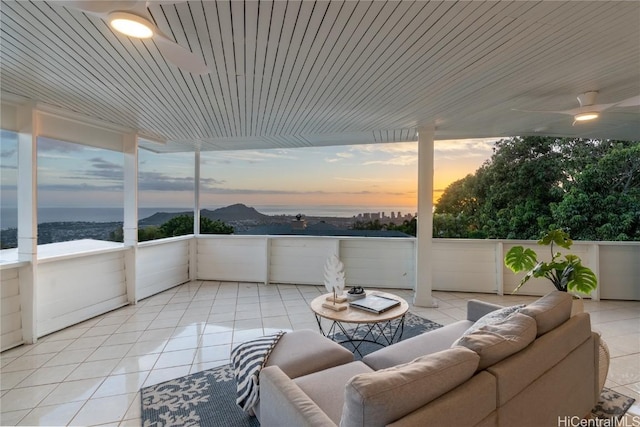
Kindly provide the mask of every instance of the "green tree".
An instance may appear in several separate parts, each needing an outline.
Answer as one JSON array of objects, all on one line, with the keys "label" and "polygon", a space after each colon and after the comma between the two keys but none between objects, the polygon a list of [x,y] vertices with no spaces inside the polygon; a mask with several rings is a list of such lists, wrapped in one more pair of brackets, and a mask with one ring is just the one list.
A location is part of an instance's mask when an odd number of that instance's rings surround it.
[{"label": "green tree", "polygon": [[524,239],[537,239],[541,231],[560,227],[570,230],[575,239],[621,240],[638,239],[639,203],[638,187],[640,178],[638,170],[640,144],[636,141],[595,140],[542,137],[514,137],[496,142],[493,155],[474,173],[450,185],[436,205],[434,220],[434,236],[447,237],[478,237]]},{"label": "green tree", "polygon": [[[160,229],[166,237],[170,237],[191,234],[193,233],[193,216],[187,215],[180,215],[171,219],[160,226]],[[200,216],[200,232],[203,234],[232,234],[234,231],[233,227],[226,224],[218,220],[212,221],[211,219]]]},{"label": "green tree", "polygon": [[569,230],[575,239],[590,240],[640,240],[640,142],[633,145],[622,143],[608,147],[609,151],[595,162],[585,165],[584,171],[576,176],[575,181],[561,201],[551,205],[555,225]]}]

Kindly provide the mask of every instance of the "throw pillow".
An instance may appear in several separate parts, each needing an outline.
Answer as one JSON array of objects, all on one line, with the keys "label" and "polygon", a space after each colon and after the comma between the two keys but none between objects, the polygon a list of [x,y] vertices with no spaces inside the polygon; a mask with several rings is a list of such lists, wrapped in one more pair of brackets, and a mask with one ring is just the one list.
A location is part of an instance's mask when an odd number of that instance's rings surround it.
[{"label": "throw pillow", "polygon": [[484,369],[514,354],[523,349],[535,340],[537,331],[536,322],[533,318],[516,312],[512,314],[502,321],[492,324],[485,325],[470,333],[459,338],[451,347],[462,346],[474,351],[480,356],[478,370]]},{"label": "throw pillow", "polygon": [[520,311],[526,305],[522,304],[502,308],[491,312],[483,316],[479,319],[469,328],[464,332],[462,336],[467,335],[475,331],[484,326],[489,325],[495,324],[501,322],[507,318],[512,314]]},{"label": "throw pillow", "polygon": [[479,358],[476,353],[465,348],[458,347],[420,357],[408,363],[369,373],[358,374],[351,378],[345,386],[345,398],[340,426],[354,426],[383,427],[423,406],[443,394],[453,389],[473,376],[476,371]]}]

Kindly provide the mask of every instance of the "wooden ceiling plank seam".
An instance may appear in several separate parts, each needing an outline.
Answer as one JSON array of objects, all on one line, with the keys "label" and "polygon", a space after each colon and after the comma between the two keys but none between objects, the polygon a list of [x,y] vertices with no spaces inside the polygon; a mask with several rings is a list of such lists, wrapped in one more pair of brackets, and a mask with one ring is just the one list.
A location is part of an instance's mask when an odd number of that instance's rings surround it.
[{"label": "wooden ceiling plank seam", "polygon": [[[500,81],[504,80],[504,76],[499,74],[501,72],[509,72],[510,74],[517,75],[522,68],[530,67],[532,64],[527,63],[523,63],[523,61],[514,60],[518,67],[516,70],[512,70],[506,67],[503,68],[504,71],[501,70],[497,75],[491,76],[494,77],[493,85]],[[543,60],[547,50],[545,46],[539,48],[538,56],[534,59],[530,59],[534,64],[538,61]],[[557,34],[545,34],[548,40],[549,44],[556,44],[558,39]],[[567,33],[573,37],[573,30],[567,29]],[[577,33],[575,36],[576,40],[580,39],[581,35]],[[553,68],[554,64],[550,64],[548,68]],[[454,102],[453,97],[449,97],[452,98],[451,102]],[[521,52],[521,56],[526,54]],[[519,32],[522,34],[522,31]]]},{"label": "wooden ceiling plank seam", "polygon": [[[211,119],[213,115],[217,123],[217,119],[213,110],[211,102],[207,99],[203,99],[203,93],[206,93],[206,83],[203,75],[196,75],[189,73],[189,77],[192,84],[187,83],[190,88],[193,85],[195,92],[200,100],[199,105],[203,123],[206,128],[205,135],[209,135],[213,133],[218,133]],[[196,39],[199,50],[194,52],[188,40],[188,32],[185,28],[184,34],[189,44],[190,50],[196,54],[203,55],[204,47],[198,29],[202,27],[196,24],[201,21],[202,14],[194,14],[190,3],[186,3],[186,8],[188,12],[187,16],[191,24],[189,28]],[[175,4],[174,9],[181,23],[186,20],[180,18],[180,12]],[[185,73],[181,74],[186,78]]]},{"label": "wooden ceiling plank seam", "polygon": [[[328,96],[338,103],[353,96],[355,85],[351,82],[356,82],[361,87],[368,87],[369,83],[364,76],[373,68],[377,66],[374,56],[384,56],[397,37],[392,31],[400,26],[405,29],[414,21],[421,11],[426,7],[427,3],[396,3],[394,9],[390,12],[385,13],[380,22],[374,27],[383,10],[381,9],[367,30],[367,43],[358,43],[358,55],[352,54],[348,62],[348,66],[343,72],[338,84],[332,88]],[[316,123],[312,129],[313,132],[322,133],[328,124],[339,114],[342,118],[346,112],[335,110],[322,122]],[[410,12],[412,6],[417,6],[419,10]],[[401,22],[404,18],[407,22]],[[349,111],[348,107],[344,110]]]},{"label": "wooden ceiling plank seam", "polygon": [[[407,81],[411,81],[412,83],[411,85],[407,84],[406,87],[406,89],[404,89],[405,93],[407,92],[414,91],[416,86],[415,84],[415,80],[412,77],[414,76],[409,73],[408,72],[405,76],[405,78]],[[455,79],[450,79],[451,81],[455,81]],[[395,90],[394,93],[396,93]]]},{"label": "wooden ceiling plank seam", "polygon": [[[26,31],[31,37],[27,38],[32,42],[40,46],[41,51],[46,51],[47,49],[51,49],[51,45],[42,40],[41,37],[46,37],[34,24],[31,20],[27,20],[23,16],[16,14],[9,16],[5,13],[6,18],[14,22],[14,24]],[[86,66],[78,62],[69,61],[68,59],[60,55],[55,56],[60,60],[55,62],[56,68],[61,70],[61,74],[65,75],[64,70],[64,65],[68,64],[78,68],[79,71],[85,72],[89,72]],[[41,24],[42,27],[46,27],[38,18],[32,15],[33,19],[34,20]],[[70,87],[73,93],[73,86],[69,84],[65,84],[66,87]],[[35,31],[28,31],[27,26],[33,29]],[[47,37],[49,42],[56,42],[48,38]],[[14,29],[17,35],[19,30]],[[82,86],[86,83],[81,82],[80,86]],[[57,53],[59,50],[52,50]],[[54,57],[50,59],[54,62]],[[5,23],[6,26],[11,24]],[[112,112],[116,112],[114,108]],[[39,63],[38,59],[35,60]],[[20,21],[19,23],[16,19]]]},{"label": "wooden ceiling plank seam", "polygon": [[[275,73],[277,60],[279,55],[281,34],[285,25],[285,17],[289,2],[275,2],[272,3],[269,32],[267,43],[267,48],[265,58],[265,68],[266,74],[261,88],[259,112],[260,119],[260,125],[257,134],[264,135],[265,122],[268,123],[271,118],[268,106],[271,94],[271,89],[274,83]],[[263,84],[266,79],[267,85]]]},{"label": "wooden ceiling plank seam", "polygon": [[190,74],[188,78],[183,74],[186,79],[191,79],[186,83],[192,95],[192,99],[196,102],[200,109],[202,127],[201,127],[203,135],[214,135],[221,136],[219,129],[221,129],[220,123],[213,107],[213,104],[209,96],[207,84],[208,80],[205,76]]},{"label": "wooden ceiling plank seam", "polygon": [[[98,80],[101,87],[111,85],[115,90],[115,99],[131,103],[133,99],[131,95],[120,89],[117,79],[115,79],[115,68],[109,63],[108,69],[104,72],[96,70],[90,64],[101,62],[101,57],[90,43],[84,46],[76,41],[82,37],[75,29],[67,24],[58,13],[57,10],[51,9],[48,4],[43,5],[50,8],[47,12],[38,9],[42,18],[37,18],[41,24],[40,31],[45,30],[56,35],[63,44],[70,47],[75,45],[77,48],[78,56],[83,56],[83,60],[87,62],[88,66],[86,67],[79,64],[88,75]],[[103,97],[108,98],[114,96],[101,90]],[[58,31],[52,30],[50,24],[60,29]],[[69,35],[67,31],[74,32],[76,37]],[[79,54],[80,50],[85,54]],[[45,18],[49,22],[44,22]]]},{"label": "wooden ceiling plank seam", "polygon": [[[160,101],[159,92],[156,87],[152,87],[149,83],[149,76],[142,67],[135,59],[131,52],[125,47],[121,38],[116,37],[110,29],[103,24],[101,29],[96,26],[96,24],[85,15],[78,11],[78,13],[92,28],[82,24],[75,15],[66,10],[66,12],[70,18],[75,20],[93,39],[108,56],[113,56],[115,55],[107,50],[110,48],[123,59],[120,61],[112,61],[119,65],[121,70],[125,72],[123,63],[136,65],[136,67],[130,66],[126,73],[129,78],[134,74],[141,92],[135,92],[134,95],[141,99],[142,95],[146,93]],[[157,107],[155,100],[148,100],[146,108],[154,112],[152,115],[161,119],[161,116],[165,111]],[[99,42],[98,35],[103,40],[107,41],[107,44]],[[123,51],[128,57],[132,60],[127,60],[123,55]],[[143,73],[143,77],[139,74],[138,69]],[[166,103],[169,99],[163,96]],[[142,83],[146,88],[145,90],[141,85]]]},{"label": "wooden ceiling plank seam", "polygon": [[[287,120],[287,124],[281,133],[286,134],[292,133],[291,124],[296,122],[304,107],[307,96],[315,83],[319,81],[319,75],[323,69],[322,65],[327,62],[322,62],[323,51],[326,56],[331,52],[324,47],[326,46],[335,45],[335,38],[337,34],[333,32],[341,12],[346,2],[329,2],[328,7],[317,35],[312,46],[315,50],[310,49],[309,53],[313,60],[306,72],[303,72],[304,79],[301,84],[291,109],[293,116],[289,116]],[[319,39],[319,43],[314,42]],[[305,95],[302,93],[306,89]]]},{"label": "wooden ceiling plank seam", "polygon": [[[442,43],[444,45],[436,49],[436,54],[444,51],[446,47],[456,39],[458,35],[465,34],[471,27],[465,24],[468,19],[476,19],[471,17],[472,12],[478,11],[474,8],[466,8],[467,13],[462,18],[456,25],[450,25],[451,20],[441,27],[446,33],[441,35],[433,46],[434,48]],[[383,63],[379,69],[381,75],[387,74],[397,85],[402,86],[402,80],[409,81],[407,76],[400,80],[393,78],[398,74],[391,69],[397,69],[406,67],[406,62],[400,66],[394,61],[390,61],[389,58]],[[429,61],[439,64],[439,57],[432,55],[426,60],[422,60],[423,55],[420,54],[420,50],[410,55],[408,55],[406,50],[402,53],[410,58],[419,58],[420,63],[424,64]],[[370,106],[370,100],[365,97],[362,101],[354,100],[350,105],[353,110],[357,110],[358,105],[366,104]],[[385,82],[381,82],[382,89],[378,89],[381,97],[385,96],[390,90]],[[451,36],[455,28],[462,28],[452,39]],[[455,18],[459,19],[465,9],[456,15]],[[490,9],[483,11],[481,17],[484,17]],[[463,42],[471,36],[468,33],[461,42]],[[416,43],[412,43],[407,49],[415,47]],[[417,61],[413,63],[416,68],[420,67]],[[491,7],[491,3],[482,3],[487,7]],[[406,75],[410,73],[411,66],[409,66]],[[371,91],[367,97],[371,98]],[[441,56],[445,56],[444,52]],[[420,40],[424,39],[421,36]]]},{"label": "wooden ceiling plank seam", "polygon": [[[406,89],[407,91],[411,90],[415,90],[416,85],[415,84],[415,80],[413,84],[411,84],[411,89],[409,89],[409,85],[407,85],[407,89]],[[451,81],[455,81],[456,80],[452,78]],[[456,64],[455,64],[456,66],[458,65]],[[478,56],[477,54],[476,56]]]},{"label": "wooden ceiling plank seam", "polygon": [[[42,61],[48,61],[48,58],[34,58],[30,53],[25,52],[5,37],[12,37],[8,34],[2,38],[3,54],[3,68],[2,73],[6,73],[13,72],[17,80],[23,81],[26,77],[25,72],[18,72],[17,69],[23,68],[24,65],[29,65],[29,70],[38,70],[42,68]],[[37,82],[38,87],[45,88],[48,93],[55,94],[55,98],[67,99],[67,104],[72,104],[82,106],[82,108],[75,107],[74,111],[82,110],[88,111],[94,108],[89,104],[84,102],[84,100],[78,100],[68,96],[63,96],[48,86],[43,83]],[[72,82],[65,78],[63,73],[53,73],[50,78],[55,78],[60,81],[60,86],[68,88],[68,93],[73,90]],[[33,85],[29,85],[35,88],[27,93],[34,95],[29,97],[36,101],[40,100],[36,95],[38,92]],[[7,49],[8,46],[15,47],[16,58],[8,54]],[[8,65],[15,64],[15,71]],[[55,105],[66,105],[62,102]],[[55,69],[56,65],[52,65],[51,69]],[[6,79],[2,76],[4,81]]]},{"label": "wooden ceiling plank seam", "polygon": [[[358,93],[362,87],[370,87],[371,81],[365,76],[371,70],[377,67],[376,61],[378,56],[384,57],[388,51],[394,52],[398,47],[393,45],[398,41],[400,34],[405,31],[410,31],[409,36],[414,36],[420,28],[419,19],[420,14],[426,10],[428,3],[417,3],[411,6],[417,5],[419,9],[415,11],[410,8],[405,9],[404,11],[396,9],[389,15],[383,25],[372,36],[371,42],[363,49],[357,59],[352,65],[348,71],[353,73],[340,78],[343,88],[337,92],[341,94],[341,99],[348,99]],[[322,132],[326,124],[320,124],[315,132]],[[377,43],[370,53],[366,50],[372,46],[375,40]],[[350,85],[351,80],[358,82],[358,87],[356,90],[355,85]],[[392,21],[396,12],[400,14]],[[412,32],[410,28],[414,28]],[[394,31],[397,32],[394,36]]]},{"label": "wooden ceiling plank seam", "polygon": [[[26,93],[31,100],[39,100],[35,94],[42,93],[48,93],[51,101],[47,103],[57,106],[73,104],[75,100],[67,100],[67,104],[63,101],[68,98],[53,90],[49,86],[42,83],[36,83],[30,80],[25,80],[24,75],[11,68],[8,67],[3,69],[2,86],[2,90],[8,92],[24,96]],[[12,92],[8,89],[11,85],[26,88],[19,92]],[[6,77],[10,75],[14,76],[10,81],[6,81]],[[84,109],[73,110],[73,112],[81,113],[83,110],[88,111]],[[55,101],[59,99],[62,100],[61,102]]]},{"label": "wooden ceiling plank seam", "polygon": [[261,116],[260,105],[262,89],[264,82],[264,74],[270,25],[273,2],[257,2],[258,7],[256,21],[256,35],[252,77],[253,85],[251,104],[252,108],[251,135],[258,135],[258,123]]},{"label": "wooden ceiling plank seam", "polygon": [[[252,131],[253,127],[253,107],[252,103],[254,94],[254,83],[255,75],[254,75],[256,55],[256,41],[258,26],[258,16],[259,2],[246,2],[244,13],[244,39],[245,43],[244,56],[244,75],[245,92],[244,101],[246,122],[245,120],[244,134],[247,136],[254,136]],[[256,25],[252,25],[255,21]]]},{"label": "wooden ceiling plank seam", "polygon": [[[427,15],[422,21],[423,23],[432,18],[436,19],[436,12],[440,12],[440,16],[444,15],[448,9],[442,10],[445,6],[444,7],[440,2],[435,9],[427,11],[425,8],[420,10],[424,10]],[[373,72],[372,76],[376,76],[374,74],[380,70],[380,64],[376,64],[376,66],[366,70],[367,73]],[[363,84],[367,84],[366,88],[367,87],[371,88],[372,81],[372,77],[363,78]],[[426,33],[431,26],[424,26],[427,28],[423,30],[421,25],[417,25],[416,29],[422,29],[422,33]],[[412,32],[406,37],[412,36],[415,37],[415,28],[414,31],[408,30]],[[449,8],[453,7],[453,3],[449,3]]]},{"label": "wooden ceiling plank seam", "polygon": [[[64,87],[68,88],[70,93],[77,92],[77,86],[83,87],[84,82],[78,86],[77,82],[70,82],[65,73],[63,65],[58,62],[48,62],[55,68],[61,71],[54,76],[61,78],[60,82]],[[45,49],[51,49],[47,44],[41,41],[38,35],[31,32],[28,33],[32,36],[30,40],[36,44],[40,44]],[[37,58],[33,58],[34,62],[34,69],[39,70],[42,63],[42,59],[46,56],[42,55]],[[92,110],[91,104],[85,103],[82,99],[75,98],[76,105],[81,104],[88,110]],[[4,14],[6,19],[13,20],[14,24],[26,30],[26,27],[16,21],[11,17]],[[104,107],[112,111],[112,113],[116,113],[116,110],[112,108],[109,104],[104,105]],[[11,25],[6,20],[2,28],[11,27]],[[64,61],[65,64],[73,64],[79,67],[81,66],[79,64],[69,63],[68,61]],[[18,34],[18,31],[14,29],[15,34]],[[47,58],[53,61],[55,58]],[[18,64],[20,64],[20,60],[18,58]],[[15,42],[19,42],[16,38]],[[64,58],[58,57],[62,60]],[[25,44],[25,50],[27,47]],[[75,83],[75,88],[73,83]]]},{"label": "wooden ceiling plank seam", "polygon": [[262,133],[267,135],[272,134],[271,128],[276,119],[277,113],[277,109],[275,105],[280,95],[280,87],[284,80],[288,80],[289,74],[285,72],[290,57],[289,52],[294,42],[294,35],[300,19],[300,12],[302,8],[302,2],[293,2],[287,4],[297,4],[299,8],[289,7],[285,10],[284,24],[280,33],[278,44],[279,48],[275,60],[274,69],[279,71],[274,76],[278,76],[275,80],[275,87],[273,93],[268,95],[271,100],[271,105],[266,104],[269,111],[269,119]]},{"label": "wooden ceiling plank seam", "polygon": [[[222,52],[225,66],[223,79],[226,83],[229,96],[229,103],[231,106],[232,119],[233,126],[232,136],[239,136],[240,123],[239,110],[239,105],[237,95],[235,61],[235,52],[233,36],[233,26],[231,12],[231,6],[229,2],[215,2],[217,6],[217,11],[218,25],[221,32],[221,38]],[[231,34],[230,40],[225,40],[222,34]]]},{"label": "wooden ceiling plank seam", "polygon": [[209,17],[208,9],[203,6],[207,3],[201,2],[202,10],[202,18],[204,21],[207,34],[208,45],[209,49],[205,49],[203,53],[204,58],[210,60],[206,61],[212,71],[202,78],[209,83],[206,85],[208,98],[215,100],[216,108],[213,109],[217,112],[218,122],[220,127],[219,132],[221,137],[227,136],[231,136],[231,127],[219,72],[218,62],[215,56],[215,49],[213,41],[216,34],[219,34],[219,29],[212,27],[212,21]]},{"label": "wooden ceiling plank seam", "polygon": [[[62,17],[58,10],[51,8],[46,15],[54,25],[61,28],[60,32],[66,36],[66,40],[64,41],[67,45],[75,43],[86,52],[93,60],[92,64],[100,63],[104,63],[103,56],[96,48],[95,45],[102,46],[95,38],[95,33],[84,27],[81,28],[86,34],[79,33],[75,25],[69,25],[69,22]],[[123,70],[122,61],[118,61],[116,57],[113,61],[106,61],[105,67],[105,71],[95,69],[96,73],[100,73],[102,82],[107,82],[115,88],[119,98],[126,100],[130,106],[127,110],[132,111],[131,106],[138,104],[135,87],[131,81],[119,80],[115,77],[119,74],[116,66]],[[139,115],[155,127],[161,125],[157,118],[158,110],[150,108],[142,110]],[[92,38],[97,43],[86,43],[86,47],[80,46],[77,40],[84,40],[87,36]],[[66,25],[70,31],[75,32],[75,37],[68,34],[64,30]],[[120,88],[126,83],[126,91]],[[112,56],[103,49],[101,50],[111,56]],[[75,20],[75,16],[69,15],[73,19]],[[107,97],[104,93],[100,96]],[[135,123],[135,128],[139,123]],[[136,110],[140,111],[137,107]]]},{"label": "wooden ceiling plank seam", "polygon": [[235,98],[238,105],[238,122],[237,135],[245,135],[244,128],[247,122],[245,98],[244,94],[246,90],[244,78],[246,74],[245,61],[245,49],[246,51],[244,22],[245,16],[244,10],[245,2],[232,2],[229,3],[229,13],[231,17],[231,34],[233,57],[233,74],[229,75],[235,87]]},{"label": "wooden ceiling plank seam", "polygon": [[[341,46],[333,60],[333,65],[329,73],[335,73],[336,78],[330,80],[322,92],[322,98],[315,105],[317,106],[316,111],[324,111],[328,110],[330,105],[336,105],[335,93],[337,89],[341,84],[345,71],[349,69],[349,65],[360,43],[367,37],[372,24],[380,15],[385,6],[391,4],[397,7],[398,3],[367,2],[367,9],[359,14],[356,24],[350,28],[350,35],[341,39]],[[325,115],[314,120],[307,120],[306,130],[310,133],[317,133],[316,128],[312,125],[316,122],[323,122],[327,120]],[[334,115],[339,113],[336,108],[327,114]]]},{"label": "wooden ceiling plank seam", "polygon": [[231,28],[231,38],[233,42],[234,76],[232,76],[235,84],[236,92],[236,98],[238,102],[239,125],[238,130],[238,135],[245,136],[247,119],[246,114],[246,100],[245,96],[246,92],[245,78],[246,74],[246,66],[245,59],[246,53],[245,20],[246,18],[244,9],[247,2],[232,2],[230,4]]},{"label": "wooden ceiling plank seam", "polygon": [[291,102],[291,97],[295,84],[298,80],[306,57],[303,52],[302,54],[305,58],[301,60],[301,51],[305,50],[308,56],[309,46],[308,34],[315,34],[317,30],[314,31],[314,25],[319,24],[321,19],[314,19],[314,14],[318,2],[313,2],[301,2],[294,28],[291,35],[291,41],[289,48],[296,42],[294,47],[295,55],[289,55],[288,51],[286,57],[291,59],[284,62],[282,76],[285,76],[285,84],[282,90],[277,89],[274,104],[279,104],[275,108],[275,114],[270,127],[267,133],[274,134],[278,134],[282,118],[288,109]]},{"label": "wooden ceiling plank seam", "polygon": [[[180,95],[185,100],[187,108],[190,114],[189,120],[194,138],[204,138],[206,134],[203,129],[203,125],[206,115],[201,106],[191,101],[195,98],[194,90],[187,79],[187,74],[192,78],[191,74],[180,69],[175,65],[169,62],[161,55],[169,73],[173,77],[180,88]],[[191,44],[186,36],[185,25],[188,21],[182,18],[173,4],[173,7],[166,9],[160,6],[160,13],[153,15],[152,10],[148,10],[152,16],[155,23],[161,29],[168,28],[175,42],[184,47],[186,42],[189,50],[193,51]],[[172,25],[171,22],[175,19],[179,25]],[[174,31],[173,27],[181,28],[181,31]],[[173,13],[171,16],[166,15],[169,10]],[[162,17],[162,22],[159,21]],[[154,45],[157,47],[154,41]]]},{"label": "wooden ceiling plank seam", "polygon": [[[210,72],[209,75],[204,75],[194,79],[203,103],[207,111],[207,119],[211,120],[211,124],[207,127],[211,130],[212,135],[216,137],[224,137],[224,123],[216,97],[214,88],[211,82]],[[208,27],[204,10],[202,8],[194,12],[190,6],[188,6],[196,27],[207,33],[202,35],[198,34],[198,40],[209,40],[208,34]],[[203,58],[205,58],[206,45],[202,45]],[[198,6],[202,7],[201,1]],[[210,63],[209,67],[213,70]],[[205,99],[202,98],[204,93]]]},{"label": "wooden ceiling plank seam", "polygon": [[308,100],[307,106],[313,105],[313,108],[301,108],[302,115],[297,118],[295,126],[290,133],[294,134],[309,133],[307,125],[314,110],[318,111],[320,108],[318,95],[322,96],[326,87],[327,81],[334,77],[333,69],[336,65],[336,59],[340,54],[344,46],[344,38],[350,38],[344,34],[352,19],[357,20],[356,16],[364,13],[358,8],[363,6],[364,2],[345,2],[344,6],[341,10],[336,21],[332,27],[330,42],[324,56],[324,59],[321,64],[321,69],[324,71],[321,79],[315,79],[303,99]]},{"label": "wooden ceiling plank seam", "polygon": [[228,130],[227,133],[229,137],[234,135],[235,122],[234,122],[230,88],[228,83],[227,68],[223,43],[223,33],[220,24],[220,19],[218,7],[218,2],[204,2],[207,19],[209,30],[211,45],[211,52],[216,71],[215,76],[211,82],[216,81],[220,91],[223,108],[220,109],[224,114],[226,126]]},{"label": "wooden ceiling plank seam", "polygon": [[[291,93],[288,97],[289,101],[286,112],[283,112],[280,121],[282,125],[279,124],[275,132],[281,134],[287,132],[287,129],[292,119],[292,115],[296,113],[301,101],[300,97],[303,89],[307,86],[309,79],[315,77],[315,65],[318,60],[320,51],[324,48],[329,28],[327,28],[326,22],[335,22],[335,16],[331,17],[331,5],[337,3],[324,2],[320,2],[325,8],[312,16],[312,28],[315,28],[312,38],[307,44],[306,53],[291,89]],[[340,11],[338,9],[333,12]]]},{"label": "wooden ceiling plank seam", "polygon": [[[545,46],[539,43],[538,42],[538,46],[540,46],[544,48],[540,49],[538,54],[537,55],[541,58],[540,59],[546,54],[546,50]],[[548,44],[553,44],[557,43],[557,37],[554,36],[556,35],[550,35],[551,36],[547,37],[548,40]],[[518,73],[518,70],[513,70],[509,68],[505,67],[504,69],[505,71],[500,70],[502,71],[500,72],[508,72],[512,74],[514,74]],[[527,54],[525,53],[520,52],[521,56]],[[527,65],[522,65],[525,66],[530,66],[530,64],[525,64]]]}]

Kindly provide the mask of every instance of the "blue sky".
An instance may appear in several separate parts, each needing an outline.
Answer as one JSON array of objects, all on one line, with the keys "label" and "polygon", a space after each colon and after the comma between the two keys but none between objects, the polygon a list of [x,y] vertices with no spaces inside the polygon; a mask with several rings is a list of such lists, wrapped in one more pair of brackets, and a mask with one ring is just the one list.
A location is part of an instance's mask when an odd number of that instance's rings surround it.
[{"label": "blue sky", "polygon": [[[318,205],[393,206],[416,209],[417,142],[316,148],[206,152],[201,154],[201,207],[215,207],[232,204],[314,206]],[[117,207],[122,205],[123,154],[116,152],[41,138],[38,144],[38,195],[40,207]],[[188,207],[193,205],[193,153],[155,154],[145,150],[139,150],[139,206],[144,207]],[[474,171],[491,155],[493,139],[479,140],[435,141],[435,186],[438,190]],[[6,206],[15,205],[17,152],[15,134],[2,131],[0,152],[0,171],[2,179],[1,202]]]}]

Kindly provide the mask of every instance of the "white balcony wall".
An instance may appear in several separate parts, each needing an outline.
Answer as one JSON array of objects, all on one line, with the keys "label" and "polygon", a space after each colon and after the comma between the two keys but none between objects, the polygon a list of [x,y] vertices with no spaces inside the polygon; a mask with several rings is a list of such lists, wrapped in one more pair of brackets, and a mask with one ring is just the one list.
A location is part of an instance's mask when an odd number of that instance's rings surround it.
[{"label": "white balcony wall", "polygon": [[0,303],[1,301],[0,312],[1,316],[0,321],[0,352],[23,343],[21,313],[19,271],[20,273],[20,266],[13,266],[8,268],[3,268],[0,272]]},{"label": "white balcony wall", "polygon": [[415,239],[391,238],[348,238],[340,240],[340,258],[344,264],[347,286],[379,287],[413,289],[415,281]]},{"label": "white balcony wall", "polygon": [[288,236],[278,237],[271,236],[269,240],[269,274],[268,281],[275,283],[322,285],[324,281],[324,267],[328,257],[334,254],[339,254],[339,239],[319,237],[292,237]]},{"label": "white balcony wall", "polygon": [[486,292],[497,293],[499,289],[499,283],[500,276],[496,267],[501,261],[500,244],[494,241],[447,239],[433,239],[433,282],[432,289],[446,291]]},{"label": "white balcony wall", "polygon": [[599,246],[600,299],[640,300],[640,244],[609,243],[603,242]]},{"label": "white balcony wall", "polygon": [[136,299],[142,299],[158,293],[185,282],[189,281],[190,257],[190,244],[192,237],[180,237],[140,243],[136,255]]},{"label": "white balcony wall", "polygon": [[125,249],[98,253],[79,253],[71,255],[46,259],[38,261],[38,274],[36,296],[37,335],[39,337],[91,318],[127,304],[125,273]]},{"label": "white balcony wall", "polygon": [[197,278],[203,280],[242,281],[266,283],[268,252],[267,248],[268,240],[267,236],[198,235],[197,240]]}]

